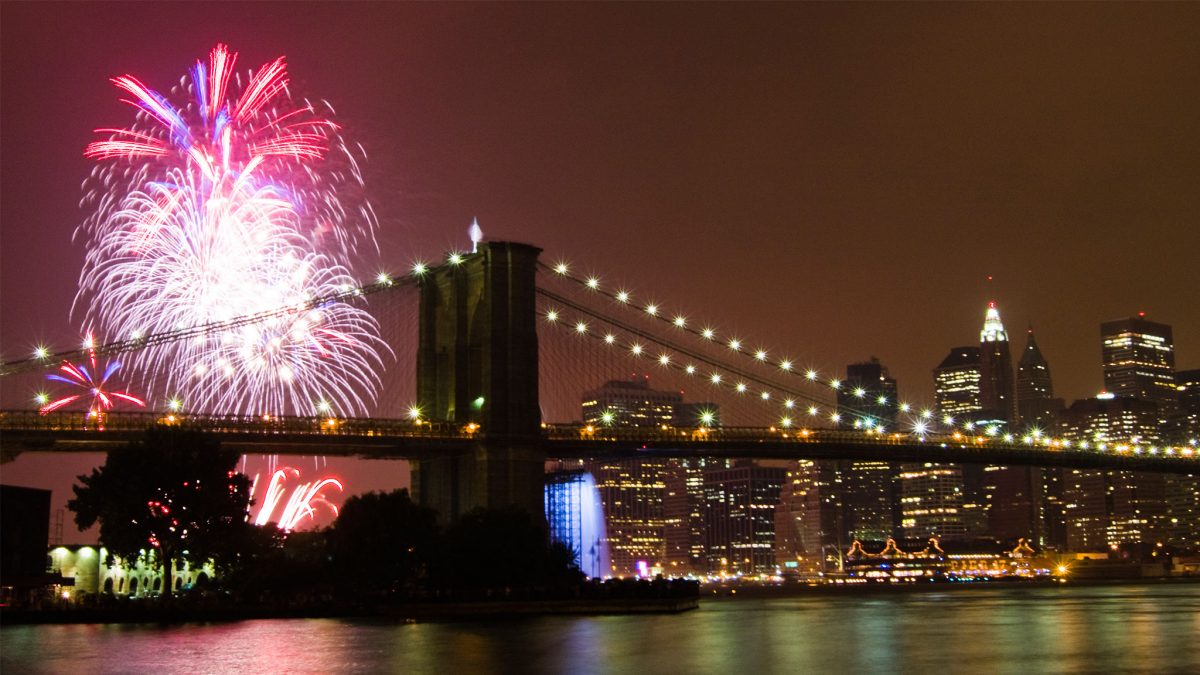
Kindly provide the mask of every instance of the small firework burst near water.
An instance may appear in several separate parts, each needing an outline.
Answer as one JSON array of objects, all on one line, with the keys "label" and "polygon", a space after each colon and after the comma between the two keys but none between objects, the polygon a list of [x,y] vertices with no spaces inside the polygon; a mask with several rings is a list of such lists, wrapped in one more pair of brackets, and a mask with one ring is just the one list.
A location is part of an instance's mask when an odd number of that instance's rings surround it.
[{"label": "small firework burst near water", "polygon": [[[299,480],[300,470],[290,467],[280,467],[273,472],[266,488],[257,514],[254,519],[255,525],[264,526],[274,522],[282,530],[291,531],[297,528],[305,519],[315,520],[318,507],[326,509],[336,518],[339,509],[325,497],[325,489],[335,489],[340,492],[344,487],[341,481],[331,476],[309,482],[300,482],[291,489],[291,493],[286,502],[282,499],[287,492],[286,483],[290,480]],[[251,490],[252,498],[258,486],[260,475],[256,473]]]},{"label": "small firework burst near water", "polygon": [[80,229],[89,243],[75,306],[85,308],[86,320],[111,334],[130,336],[157,334],[290,306],[298,309],[258,323],[177,342],[149,346],[131,357],[129,365],[159,392],[184,397],[191,409],[206,412],[311,414],[316,401],[331,401],[346,413],[365,413],[379,386],[380,350],[385,350],[375,320],[362,307],[339,301],[310,306],[311,301],[356,287],[348,265],[364,249],[375,250],[375,218],[362,196],[359,159],[342,140],[339,126],[324,114],[332,109],[291,98],[283,57],[259,67],[244,83],[234,71],[237,54],[218,44],[206,63],[200,61],[168,98],[129,75],[112,80],[138,111],[133,127],[97,130],[107,138],[90,143],[84,154],[103,163],[85,185],[95,215]]}]

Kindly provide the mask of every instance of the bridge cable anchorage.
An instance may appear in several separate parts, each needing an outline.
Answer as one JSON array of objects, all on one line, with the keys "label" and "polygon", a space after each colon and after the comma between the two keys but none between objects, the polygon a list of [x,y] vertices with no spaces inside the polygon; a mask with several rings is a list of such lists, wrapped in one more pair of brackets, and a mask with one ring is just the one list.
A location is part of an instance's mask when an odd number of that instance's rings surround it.
[{"label": "bridge cable anchorage", "polygon": [[179,329],[124,339],[84,348],[37,355],[0,364],[0,377],[34,370],[57,367],[63,360],[78,359],[92,354],[109,355],[138,351],[148,347],[177,342],[203,335],[234,329],[263,322],[279,316],[306,311],[318,307],[337,302],[351,302],[382,291],[407,287],[419,283],[423,273],[415,270],[410,274],[396,279],[389,275],[379,275],[374,282],[348,287],[338,292],[256,313]]},{"label": "bridge cable anchorage", "polygon": [[[810,416],[818,416],[821,408],[828,409],[828,403],[811,395],[793,390],[756,374],[714,359],[665,339],[632,328],[625,323],[589,309],[550,291],[538,289],[538,293],[597,321],[614,326],[643,340],[683,355],[689,358],[677,359],[662,351],[656,357],[650,354],[642,343],[636,340],[620,343],[611,332],[602,336],[596,332],[577,329],[581,325],[586,327],[586,322],[557,321],[556,310],[546,312],[549,323],[557,324],[577,335],[585,336],[610,346],[623,347],[632,358],[646,357],[662,366],[690,376],[700,376],[708,380],[711,385],[740,395],[751,394],[750,398],[760,403],[779,401],[784,410],[779,424],[785,429],[802,426],[791,414],[800,415],[804,410],[795,406],[798,398],[818,405],[810,406],[807,411]],[[700,374],[695,364],[707,366],[712,369],[707,375]],[[864,414],[863,419],[874,421],[872,416]],[[754,384],[759,387],[753,391],[749,384]],[[882,424],[880,430],[872,433],[883,433]],[[829,421],[837,422],[836,417]]]}]

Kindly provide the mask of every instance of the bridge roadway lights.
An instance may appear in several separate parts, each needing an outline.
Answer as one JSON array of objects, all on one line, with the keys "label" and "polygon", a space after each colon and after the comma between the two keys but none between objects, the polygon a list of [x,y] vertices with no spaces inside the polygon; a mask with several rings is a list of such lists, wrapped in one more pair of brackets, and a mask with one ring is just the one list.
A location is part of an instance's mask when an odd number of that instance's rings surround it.
[{"label": "bridge roadway lights", "polygon": [[464,425],[474,422],[481,425],[480,442],[470,451],[414,461],[413,484],[417,500],[451,520],[476,507],[518,506],[541,515],[545,452],[541,449],[536,320],[535,278],[540,248],[509,242],[481,242],[476,252],[430,270],[420,282],[419,339],[417,358],[417,401],[426,417]]}]

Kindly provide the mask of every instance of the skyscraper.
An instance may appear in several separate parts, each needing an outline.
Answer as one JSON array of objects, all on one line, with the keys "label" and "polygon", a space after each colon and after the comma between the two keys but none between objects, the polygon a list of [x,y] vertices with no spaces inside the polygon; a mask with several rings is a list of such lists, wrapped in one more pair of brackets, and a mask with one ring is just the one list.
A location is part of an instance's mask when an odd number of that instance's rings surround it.
[{"label": "skyscraper", "polygon": [[[1028,513],[1032,520],[1028,533],[1018,536],[1026,536],[1038,546],[1065,547],[1066,537],[1062,495],[1062,469],[1055,467],[1030,468],[1024,475],[998,477],[997,488],[1003,491],[999,494],[993,494],[993,507],[1001,506],[1012,515],[997,514],[1001,521],[989,521],[998,536],[1011,537],[1024,521],[1024,517],[1016,514]],[[1017,422],[1022,433],[1056,429],[1064,410],[1063,399],[1054,398],[1050,367],[1036,342],[1032,326],[1027,332],[1027,341],[1018,363],[1016,378]]]},{"label": "skyscraper", "polygon": [[1004,328],[995,302],[989,302],[980,336],[980,400],[980,404],[986,416],[991,419],[1012,423],[1015,417],[1016,409],[1014,394],[1012,364],[1007,333]]},{"label": "skyscraper", "polygon": [[[921,465],[906,464],[901,467],[900,478],[902,527],[907,538],[926,538],[941,530],[938,536],[958,537],[983,534],[987,526],[986,502],[982,465]],[[957,423],[984,418],[982,399],[981,351],[979,347],[954,347],[934,370],[935,396],[939,414]]]},{"label": "skyscraper", "polygon": [[[1151,542],[1161,535],[1166,511],[1164,477],[1160,474],[1125,471],[1075,470],[1063,470],[1064,511],[1067,528],[1067,546],[1073,550],[1098,550],[1130,542]],[[1159,409],[1154,403],[1134,397],[1119,397],[1107,394],[1099,397],[1077,401],[1067,410],[1064,425],[1065,437],[1076,442],[1084,441],[1098,446],[1137,443],[1154,443],[1158,441]]]},{"label": "skyscraper", "polygon": [[837,402],[840,421],[839,425],[845,428],[873,428],[882,424],[885,428],[893,428],[898,407],[897,384],[877,358],[872,357],[869,361],[847,365],[846,377],[837,391]]},{"label": "skyscraper", "polygon": [[[638,574],[639,562],[652,567],[664,562],[666,517],[664,509],[668,460],[658,459],[593,460],[586,465],[592,475],[602,502],[606,528],[606,543],[611,565],[610,574],[624,576]],[[673,424],[677,405],[682,404],[682,395],[677,392],[650,389],[648,375],[627,380],[610,380],[600,387],[583,394],[581,406],[584,422],[600,426],[637,427],[656,427],[662,424]]]},{"label": "skyscraper", "polygon": [[1177,400],[1173,339],[1171,326],[1146,320],[1144,313],[1139,313],[1136,317],[1101,323],[1102,359],[1105,390],[1117,396],[1130,396],[1157,403],[1165,413]]},{"label": "skyscraper", "polygon": [[940,414],[958,419],[975,418],[983,408],[981,396],[981,377],[980,348],[966,346],[952,348],[949,353],[934,370],[935,386],[935,398]]},{"label": "skyscraper", "polygon": [[716,572],[755,574],[772,572],[776,569],[775,552],[775,521],[774,514],[785,475],[785,469],[759,466],[750,461],[710,462],[704,470],[707,554],[709,570]]},{"label": "skyscraper", "polygon": [[1177,397],[1177,409],[1172,421],[1170,432],[1172,436],[1171,441],[1177,444],[1184,444],[1200,442],[1200,369],[1189,370],[1176,372]]},{"label": "skyscraper", "polygon": [[[841,506],[838,535],[847,542],[856,539],[880,543],[897,535],[899,516],[898,464],[881,461],[838,461],[836,468],[842,493],[837,499]],[[842,426],[852,428],[894,429],[899,408],[897,383],[877,358],[868,361],[847,365],[845,384],[838,389],[838,408]]]},{"label": "skyscraper", "polygon": [[629,576],[639,573],[639,561],[649,567],[662,564],[665,556],[665,529],[664,500],[666,493],[665,477],[668,469],[668,459],[615,459],[590,461],[585,466],[593,478],[602,503],[605,522],[605,541],[612,568],[607,574],[617,576]]},{"label": "skyscraper", "polygon": [[1064,408],[1063,400],[1054,398],[1052,380],[1050,368],[1035,339],[1033,329],[1029,328],[1027,335],[1027,342],[1018,363],[1016,378],[1017,419],[1022,428],[1047,431],[1055,427],[1057,418]]},{"label": "skyscraper", "polygon": [[665,554],[665,571],[671,575],[707,572],[705,530],[704,469],[706,459],[681,459],[668,462],[665,477],[665,494],[663,503]]},{"label": "skyscraper", "polygon": [[844,550],[851,541],[845,538],[842,499],[845,492],[837,462],[829,460],[800,460],[786,473],[775,515],[776,549],[777,562],[782,566],[793,561],[802,572],[812,573],[832,570],[831,560],[836,560],[839,551]]},{"label": "skyscraper", "polygon": [[902,490],[901,501],[902,519],[901,523],[906,539],[927,539],[935,536],[944,539],[954,539],[966,536],[967,531],[962,512],[963,500],[962,475],[957,465],[924,463],[903,465],[900,476]]},{"label": "skyscraper", "polygon": [[656,427],[662,424],[674,424],[677,406],[682,405],[683,397],[679,392],[654,390],[649,387],[649,375],[640,377],[636,375],[627,380],[610,380],[597,389],[583,392],[582,415],[585,423],[601,426],[632,427]]}]

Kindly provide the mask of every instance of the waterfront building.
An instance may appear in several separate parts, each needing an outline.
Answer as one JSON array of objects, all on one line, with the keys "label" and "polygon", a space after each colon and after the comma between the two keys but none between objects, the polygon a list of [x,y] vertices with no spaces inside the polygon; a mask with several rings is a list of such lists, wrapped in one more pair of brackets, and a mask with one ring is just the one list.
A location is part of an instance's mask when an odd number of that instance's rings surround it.
[{"label": "waterfront building", "polygon": [[1171,326],[1147,320],[1144,312],[1130,318],[1101,323],[1102,360],[1105,391],[1119,397],[1134,397],[1153,402],[1168,411],[1176,401],[1174,346]]},{"label": "waterfront building", "polygon": [[754,574],[773,573],[776,568],[775,551],[775,513],[786,472],[783,468],[759,466],[750,460],[711,462],[704,467],[704,483],[706,526],[706,555],[709,572],[732,574]]},{"label": "waterfront building", "polygon": [[[86,597],[102,594],[130,597],[156,596],[162,593],[163,570],[152,552],[131,563],[108,553],[107,548],[89,545],[55,546],[49,550],[49,564],[52,571],[74,582],[63,587],[63,597],[73,602],[82,602]],[[214,577],[214,569],[211,563],[194,567],[185,561],[179,561],[177,569],[172,574],[172,584],[175,592],[206,584]]]},{"label": "waterfront building", "polygon": [[845,569],[850,580],[861,580],[869,582],[888,582],[973,581],[991,579],[1027,579],[1039,577],[1048,577],[1056,572],[1053,562],[1045,556],[1041,556],[1023,539],[1019,540],[1013,549],[1002,551],[957,551],[949,554],[942,548],[937,538],[930,538],[922,550],[903,551],[894,540],[889,540],[879,553],[869,553],[859,541],[854,541],[845,556]]}]

